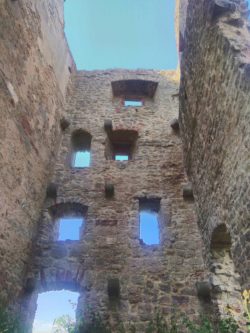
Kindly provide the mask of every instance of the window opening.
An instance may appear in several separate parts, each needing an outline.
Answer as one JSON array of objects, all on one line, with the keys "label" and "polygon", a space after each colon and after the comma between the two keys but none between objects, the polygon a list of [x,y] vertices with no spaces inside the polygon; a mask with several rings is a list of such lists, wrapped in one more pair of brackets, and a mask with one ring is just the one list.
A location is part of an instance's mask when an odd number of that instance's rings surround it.
[{"label": "window opening", "polygon": [[72,135],[71,142],[72,149],[71,158],[71,163],[72,167],[77,168],[82,168],[89,167],[90,165],[90,157],[91,141],[92,137],[89,133],[80,129],[75,131]]},{"label": "window opening", "polygon": [[76,311],[78,300],[79,295],[77,292],[73,292],[65,290],[59,291],[52,291],[39,294],[37,302],[37,308],[33,325],[32,333],[58,332],[57,331],[63,332],[62,327],[60,327],[54,323],[55,319],[63,317],[67,322],[72,323],[73,326],[76,321]]},{"label": "window opening", "polygon": [[113,159],[119,161],[127,161],[131,159],[132,157],[132,148],[133,150],[132,144],[125,144],[121,143],[119,144],[113,144]]},{"label": "window opening", "polygon": [[83,219],[78,217],[64,217],[59,219],[59,235],[58,240],[64,241],[67,240],[79,240],[80,238],[80,231],[82,227],[83,223]]},{"label": "window opening", "polygon": [[143,102],[141,100],[137,100],[127,99],[125,100],[124,101],[124,106],[127,107],[139,107],[143,106]]},{"label": "window opening", "polygon": [[112,159],[118,161],[125,161],[132,160],[136,149],[136,143],[138,136],[138,132],[133,130],[115,130],[110,133],[107,139],[106,143],[106,147],[105,154],[107,159]]},{"label": "window opening", "polygon": [[139,206],[140,210],[140,239],[147,245],[159,245],[160,243],[159,224],[159,218],[160,200],[158,199],[153,200],[145,199],[144,200],[140,200]]},{"label": "window opening", "polygon": [[77,151],[75,154],[74,163],[73,161],[73,166],[76,168],[80,168],[89,167],[90,165],[90,152],[88,151]]},{"label": "window opening", "polygon": [[117,154],[116,156],[115,154],[115,160],[118,161],[128,161],[129,160],[129,156],[127,155],[121,155]]}]

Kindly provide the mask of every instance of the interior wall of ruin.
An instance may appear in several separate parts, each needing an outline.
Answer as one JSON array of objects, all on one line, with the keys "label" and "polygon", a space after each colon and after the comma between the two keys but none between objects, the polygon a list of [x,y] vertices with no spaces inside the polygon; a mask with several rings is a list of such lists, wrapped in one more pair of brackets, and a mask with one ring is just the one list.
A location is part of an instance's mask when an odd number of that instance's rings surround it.
[{"label": "interior wall of ruin", "polygon": [[206,258],[208,265],[211,264],[210,257],[210,250],[211,236],[216,227],[221,224],[226,224],[232,239],[232,252],[234,264],[241,277],[241,286],[249,288],[250,266],[250,252],[249,243],[250,239],[249,220],[249,159],[250,137],[249,127],[250,101],[250,31],[246,1],[203,1],[189,0],[184,41],[181,57],[181,77],[180,120],[184,147],[185,163],[188,174],[193,184],[199,222],[206,248]]},{"label": "interior wall of ruin", "polygon": [[54,162],[61,135],[60,122],[63,113],[65,97],[70,80],[70,70],[74,72],[74,64],[64,35],[63,6],[63,0],[49,0],[41,1],[21,0],[17,1],[1,0],[0,5],[0,138],[0,246],[0,283],[1,287],[0,298],[10,301],[19,295],[25,282],[24,277],[29,259],[32,242],[36,229],[47,186]]},{"label": "interior wall of ruin", "polygon": [[[81,71],[74,75],[74,87],[72,95],[67,104],[67,119],[70,125],[64,132],[52,179],[57,189],[57,198],[46,202],[42,216],[36,254],[28,277],[35,280],[33,293],[43,292],[62,288],[71,289],[75,286],[81,295],[78,306],[81,315],[90,308],[99,313],[109,322],[115,331],[120,320],[127,326],[130,321],[142,333],[149,322],[159,309],[167,318],[176,307],[178,312],[183,311],[192,317],[202,309],[197,295],[196,282],[203,280],[206,274],[202,257],[202,243],[192,200],[188,200],[183,197],[183,188],[187,181],[183,166],[182,143],[179,134],[170,127],[171,121],[178,116],[178,100],[176,94],[180,85],[175,72],[109,70],[111,71]],[[144,98],[144,105],[140,107],[123,107],[123,97],[113,97],[111,82],[124,79],[151,80],[159,83],[154,98]],[[160,238],[160,245],[145,245],[140,239],[139,210],[139,199],[160,200],[159,220]],[[79,241],[58,241],[51,236],[57,227],[56,220],[51,212],[60,210],[60,216],[65,211],[66,216],[70,205],[76,210],[86,207],[84,228]],[[108,134],[104,127],[105,120],[112,120],[112,133],[118,130],[136,131],[138,135],[132,159],[126,162],[115,161],[107,155]],[[80,129],[89,132],[92,137],[91,144],[91,162],[88,168],[73,168],[70,161],[72,161],[71,140],[73,133]],[[114,303],[108,294],[108,283],[113,280],[119,280],[120,295]],[[105,183],[114,184],[114,195],[110,197],[105,196]],[[35,305],[33,297],[28,307],[32,313]]]}]

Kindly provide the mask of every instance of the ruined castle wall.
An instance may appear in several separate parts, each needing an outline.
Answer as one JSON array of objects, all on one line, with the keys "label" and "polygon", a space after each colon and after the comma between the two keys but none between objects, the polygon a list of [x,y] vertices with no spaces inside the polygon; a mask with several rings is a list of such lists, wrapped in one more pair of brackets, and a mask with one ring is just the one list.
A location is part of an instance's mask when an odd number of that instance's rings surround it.
[{"label": "ruined castle wall", "polygon": [[245,1],[203,1],[189,0],[185,38],[185,45],[183,50],[181,66],[181,94],[180,117],[184,148],[185,162],[188,174],[193,183],[200,227],[206,247],[206,257],[208,265],[210,261],[210,246],[212,233],[219,224],[226,224],[232,239],[232,251],[234,263],[241,276],[242,287],[249,287],[250,265],[249,190],[249,186],[250,112],[250,78],[249,74],[250,62],[250,43],[249,22],[246,18],[247,5]]},{"label": "ruined castle wall", "polygon": [[0,149],[0,269],[1,273],[0,282],[1,286],[0,297],[11,299],[19,294],[22,288],[23,276],[26,270],[32,240],[46,191],[47,182],[54,163],[60,136],[60,128],[59,123],[64,107],[64,100],[70,78],[69,65],[74,71],[74,65],[63,33],[63,0],[54,0],[38,1],[24,0],[16,1],[0,0]]},{"label": "ruined castle wall", "polygon": [[[30,276],[37,279],[38,292],[54,289],[69,288],[70,282],[77,287],[81,294],[78,307],[81,314],[89,307],[100,312],[115,327],[119,321],[135,323],[139,332],[144,332],[146,325],[158,308],[168,317],[171,313],[171,309],[175,307],[191,316],[200,310],[195,284],[204,278],[201,237],[197,225],[193,202],[183,198],[183,187],[187,181],[183,166],[182,143],[178,133],[171,128],[170,123],[178,114],[178,100],[175,95],[179,90],[175,72],[139,71],[111,70],[109,71],[78,72],[74,77],[74,92],[67,106],[67,117],[71,125],[64,131],[52,181],[57,187],[57,197],[55,201],[46,204],[40,226],[40,251]],[[69,242],[60,242],[53,241],[51,223],[57,228],[56,219],[49,215],[53,207],[60,207],[60,217],[65,203],[67,207],[86,207],[85,224],[80,241],[74,243],[75,252],[69,251]],[[141,79],[159,82],[154,99],[146,98],[142,107],[123,108],[122,99],[112,95],[111,81],[123,79]],[[122,162],[106,159],[107,145],[107,133],[104,129],[105,119],[113,120],[113,130],[138,130],[138,138],[132,161]],[[139,198],[161,199],[159,215],[160,235],[160,245],[144,245],[139,238]],[[91,150],[91,167],[80,169],[72,168],[70,164],[71,136],[78,128],[87,131],[92,135]],[[120,298],[114,305],[109,299],[107,290],[108,280],[119,279],[120,287]],[[107,181],[114,185],[114,197],[105,198],[105,185]],[[56,246],[61,247],[61,252],[54,252]]]},{"label": "ruined castle wall", "polygon": [[176,4],[175,21],[176,40],[177,42],[177,50],[180,50],[183,45],[182,46],[184,39],[186,24],[186,19],[188,3],[188,0],[176,0]]}]

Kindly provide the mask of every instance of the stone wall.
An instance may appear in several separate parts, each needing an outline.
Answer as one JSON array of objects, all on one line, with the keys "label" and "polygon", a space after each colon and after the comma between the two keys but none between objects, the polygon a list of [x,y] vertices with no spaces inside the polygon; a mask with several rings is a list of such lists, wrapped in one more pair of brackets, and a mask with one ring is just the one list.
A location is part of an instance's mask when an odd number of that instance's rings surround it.
[{"label": "stone wall", "polygon": [[[99,310],[115,329],[117,323],[120,319],[127,325],[129,321],[135,324],[139,332],[144,332],[148,322],[159,308],[165,316],[170,316],[174,306],[192,316],[200,310],[195,284],[204,278],[205,274],[202,256],[202,245],[192,201],[183,199],[183,187],[187,181],[183,167],[182,144],[178,133],[171,128],[170,123],[178,114],[178,100],[175,95],[179,90],[175,72],[139,71],[111,70],[107,71],[79,72],[74,76],[74,86],[73,93],[67,107],[67,119],[71,125],[64,131],[52,181],[57,188],[57,197],[55,201],[46,203],[40,226],[40,238],[38,245],[40,258],[35,257],[29,277],[36,280],[34,293],[61,288],[63,283],[76,285],[81,295],[78,307],[81,314],[89,307]],[[53,240],[54,231],[57,227],[55,215],[51,214],[54,210],[53,206],[60,207],[60,217],[65,204],[65,215],[70,207],[88,207],[85,213],[85,226],[78,247],[77,255],[73,258],[67,242]],[[112,96],[111,82],[126,79],[139,79],[159,82],[154,99],[145,98],[143,107],[124,108],[122,98]],[[107,119],[112,120],[114,130],[133,130],[138,132],[138,138],[132,160],[122,162],[106,159],[107,133],[104,129],[104,123]],[[139,238],[139,198],[161,199],[159,215],[160,237],[160,245],[145,245]],[[70,167],[71,137],[78,128],[91,133],[91,165],[87,168],[79,169]],[[108,295],[108,281],[120,280],[120,299],[113,305]],[[105,181],[114,185],[114,196],[109,198],[105,197]],[[34,309],[34,300],[30,305],[30,309]],[[56,247],[62,250],[51,252]]]},{"label": "stone wall", "polygon": [[63,0],[51,0],[41,1],[21,0],[17,1],[1,0],[0,5],[0,150],[0,181],[1,185],[0,198],[0,269],[1,273],[0,282],[1,287],[0,298],[10,301],[18,296],[22,290],[33,239],[45,195],[47,185],[54,163],[58,145],[61,137],[60,122],[64,107],[64,99],[70,78],[69,66],[74,71],[74,65],[64,36],[63,9]]},{"label": "stone wall", "polygon": [[250,38],[247,5],[245,1],[202,1],[190,0],[188,6],[185,39],[181,65],[181,96],[180,113],[181,129],[184,147],[185,163],[188,174],[193,183],[195,197],[200,227],[206,248],[206,261],[210,266],[210,246],[212,234],[216,227],[222,224],[226,224],[232,239],[232,251],[234,264],[241,277],[241,287],[249,288],[250,267],[249,190],[249,185],[250,111],[250,52]]}]

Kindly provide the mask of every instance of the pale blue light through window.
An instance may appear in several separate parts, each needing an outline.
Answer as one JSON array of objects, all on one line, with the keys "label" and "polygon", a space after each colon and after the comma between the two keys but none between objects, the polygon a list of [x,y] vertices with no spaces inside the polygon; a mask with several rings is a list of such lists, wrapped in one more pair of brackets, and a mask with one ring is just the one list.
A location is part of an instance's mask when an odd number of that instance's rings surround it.
[{"label": "pale blue light through window", "polygon": [[115,160],[118,161],[128,161],[129,159],[128,155],[115,155]]},{"label": "pale blue light through window", "polygon": [[75,153],[74,166],[74,167],[79,168],[89,167],[90,165],[90,152],[88,151],[78,151]]},{"label": "pale blue light through window", "polygon": [[141,211],[140,214],[140,239],[142,239],[145,244],[150,245],[156,245],[160,243],[159,234],[158,214],[156,212],[148,211]]},{"label": "pale blue light through window", "polygon": [[60,223],[59,228],[59,237],[58,239],[63,241],[66,240],[79,240],[80,234],[80,228],[81,228],[83,223],[83,219],[82,218],[66,217],[68,218],[61,218],[59,222]]},{"label": "pale blue light through window", "polygon": [[54,320],[64,315],[68,315],[74,323],[75,321],[75,315],[76,307],[79,295],[78,293],[64,290],[60,291],[56,291],[46,292],[38,295],[37,308],[33,325],[32,333],[48,333],[55,332],[55,326],[53,330],[53,324]]},{"label": "pale blue light through window", "polygon": [[124,106],[127,107],[139,107],[143,106],[143,105],[142,101],[134,100],[125,100],[124,102]]}]

